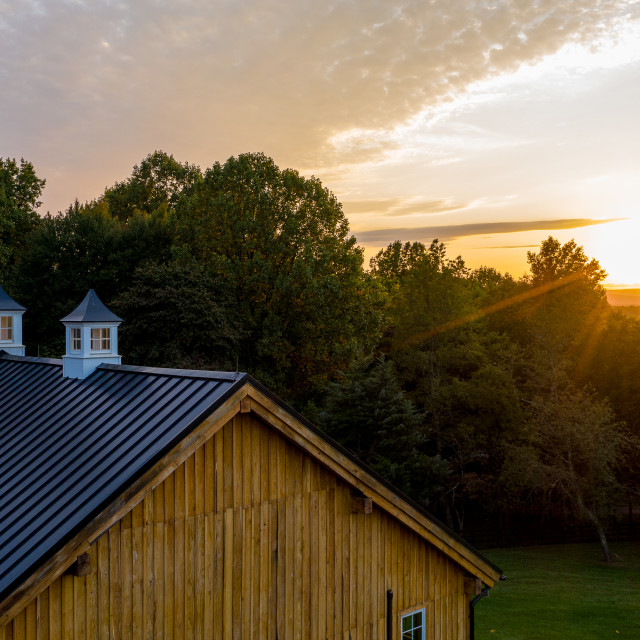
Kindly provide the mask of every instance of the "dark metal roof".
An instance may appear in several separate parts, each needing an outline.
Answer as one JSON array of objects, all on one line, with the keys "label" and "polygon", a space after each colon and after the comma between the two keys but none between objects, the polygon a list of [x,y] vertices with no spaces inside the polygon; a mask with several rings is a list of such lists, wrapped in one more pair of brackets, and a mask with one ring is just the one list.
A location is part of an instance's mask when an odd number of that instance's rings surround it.
[{"label": "dark metal roof", "polygon": [[61,319],[61,322],[121,322],[122,319],[110,311],[101,301],[93,289],[90,289],[83,300],[77,308],[65,317]]},{"label": "dark metal roof", "polygon": [[5,311],[24,311],[27,309],[25,307],[19,304],[8,295],[1,285],[0,288],[0,310]]},{"label": "dark metal roof", "polygon": [[246,374],[162,369],[104,364],[85,380],[63,378],[61,360],[12,356],[0,351],[0,601],[106,506],[113,499],[177,443],[248,379]]}]

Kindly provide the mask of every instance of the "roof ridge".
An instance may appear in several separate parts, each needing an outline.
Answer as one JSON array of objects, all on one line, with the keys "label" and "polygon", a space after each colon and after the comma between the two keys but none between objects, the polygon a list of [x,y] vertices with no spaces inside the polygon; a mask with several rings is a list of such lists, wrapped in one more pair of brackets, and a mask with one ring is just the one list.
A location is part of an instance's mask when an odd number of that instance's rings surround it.
[{"label": "roof ridge", "polygon": [[185,378],[198,378],[218,380],[238,381],[248,376],[248,374],[241,372],[237,372],[191,369],[168,368],[133,365],[101,364],[98,368],[99,370],[116,371],[127,373],[138,373],[161,376]]},{"label": "roof ridge", "polygon": [[64,365],[62,359],[28,356],[21,356],[10,354],[0,348],[0,358],[7,360],[19,362],[26,362],[38,364],[42,364],[58,366]]}]

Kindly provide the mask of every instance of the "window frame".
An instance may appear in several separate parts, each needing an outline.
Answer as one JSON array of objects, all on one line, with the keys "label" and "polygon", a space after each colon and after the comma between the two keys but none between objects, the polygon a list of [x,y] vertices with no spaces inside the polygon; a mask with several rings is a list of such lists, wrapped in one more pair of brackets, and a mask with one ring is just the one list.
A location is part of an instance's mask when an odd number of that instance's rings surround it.
[{"label": "window frame", "polygon": [[70,327],[70,351],[73,352],[78,353],[82,351],[82,329],[79,327]]},{"label": "window frame", "polygon": [[0,315],[0,343],[9,343],[13,342],[14,336],[14,324],[12,315]]},{"label": "window frame", "polygon": [[420,625],[407,630],[408,631],[421,631],[421,634],[419,640],[426,640],[426,608],[423,604],[414,608],[405,611],[400,614],[400,640],[403,640],[405,631],[403,629],[405,619],[419,614],[421,615],[421,620]]},{"label": "window frame", "polygon": [[[92,353],[102,353],[111,351],[111,327],[98,327],[96,328],[91,328],[90,337],[90,345]],[[98,337],[95,336],[95,332],[99,332]]]}]

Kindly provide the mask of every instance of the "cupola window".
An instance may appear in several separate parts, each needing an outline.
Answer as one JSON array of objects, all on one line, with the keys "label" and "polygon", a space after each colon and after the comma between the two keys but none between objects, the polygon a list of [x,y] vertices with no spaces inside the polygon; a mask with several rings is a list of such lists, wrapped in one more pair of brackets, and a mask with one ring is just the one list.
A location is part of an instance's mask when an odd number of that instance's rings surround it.
[{"label": "cupola window", "polygon": [[11,342],[13,339],[13,316],[0,316],[0,342]]},{"label": "cupola window", "polygon": [[111,351],[110,328],[91,328],[91,351]]},{"label": "cupola window", "polygon": [[73,327],[70,329],[71,333],[71,351],[77,352],[81,351],[82,346],[81,333],[81,329],[79,328]]}]

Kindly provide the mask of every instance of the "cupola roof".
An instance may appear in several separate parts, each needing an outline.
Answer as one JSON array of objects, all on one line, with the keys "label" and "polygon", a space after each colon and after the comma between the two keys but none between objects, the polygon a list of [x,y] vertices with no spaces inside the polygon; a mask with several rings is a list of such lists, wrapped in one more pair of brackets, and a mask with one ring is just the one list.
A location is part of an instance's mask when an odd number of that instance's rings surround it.
[{"label": "cupola roof", "polygon": [[27,309],[25,307],[19,304],[8,295],[1,285],[0,287],[0,311],[24,311]]},{"label": "cupola roof", "polygon": [[62,319],[61,322],[81,322],[88,323],[121,322],[122,319],[110,311],[102,302],[93,289],[90,289],[86,296],[76,309]]}]

